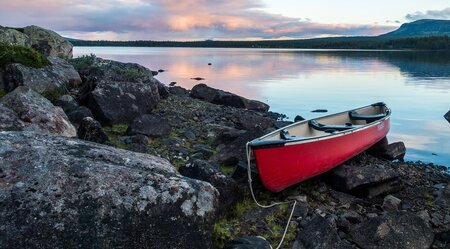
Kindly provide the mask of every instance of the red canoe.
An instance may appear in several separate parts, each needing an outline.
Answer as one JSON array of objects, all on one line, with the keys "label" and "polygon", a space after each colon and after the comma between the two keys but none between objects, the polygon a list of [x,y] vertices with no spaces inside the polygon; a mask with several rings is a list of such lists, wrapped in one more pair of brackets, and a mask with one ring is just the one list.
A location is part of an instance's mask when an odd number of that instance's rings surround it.
[{"label": "red canoe", "polygon": [[254,140],[247,144],[253,152],[260,178],[267,189],[273,192],[278,192],[292,185],[323,173],[364,151],[386,136],[389,130],[390,109],[383,103],[377,103],[365,107],[325,116],[311,120],[305,120],[289,125]]}]

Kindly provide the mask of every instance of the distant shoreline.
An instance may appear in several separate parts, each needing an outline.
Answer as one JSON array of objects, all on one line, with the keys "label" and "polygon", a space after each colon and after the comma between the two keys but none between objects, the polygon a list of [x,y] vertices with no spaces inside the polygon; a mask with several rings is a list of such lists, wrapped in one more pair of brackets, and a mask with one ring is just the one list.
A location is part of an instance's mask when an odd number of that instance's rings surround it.
[{"label": "distant shoreline", "polygon": [[325,38],[320,38],[301,40],[272,40],[250,41],[211,41],[213,40],[202,41],[112,41],[101,40],[95,41],[89,41],[72,39],[68,39],[74,46],[81,47],[85,46],[108,47],[180,47],[203,48],[257,48],[261,49],[265,48],[272,49],[354,49],[377,50],[450,50],[450,36],[432,36],[430,37],[396,38],[376,37],[347,37]]}]

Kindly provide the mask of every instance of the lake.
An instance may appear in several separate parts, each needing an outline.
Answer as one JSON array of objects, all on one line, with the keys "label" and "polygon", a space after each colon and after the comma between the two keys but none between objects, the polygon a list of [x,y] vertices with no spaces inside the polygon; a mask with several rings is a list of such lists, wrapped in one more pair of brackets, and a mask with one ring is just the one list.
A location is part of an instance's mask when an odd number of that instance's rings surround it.
[{"label": "lake", "polygon": [[[248,98],[262,101],[270,105],[270,110],[285,114],[292,120],[297,114],[309,119],[325,114],[310,112],[315,109],[327,109],[330,113],[343,111],[381,101],[387,103],[392,110],[391,127],[388,137],[390,142],[401,141],[405,142],[407,149],[406,160],[420,161],[450,166],[450,124],[442,117],[450,108],[450,52],[378,51],[350,50],[302,50],[266,49],[204,48],[145,48],[123,47],[74,47],[74,57],[92,53],[100,57],[125,62],[139,63],[153,70],[165,69],[155,77],[167,85],[172,82],[189,89],[199,83],[205,83],[210,86],[235,93]],[[190,80],[194,77],[203,77],[204,81]]]}]

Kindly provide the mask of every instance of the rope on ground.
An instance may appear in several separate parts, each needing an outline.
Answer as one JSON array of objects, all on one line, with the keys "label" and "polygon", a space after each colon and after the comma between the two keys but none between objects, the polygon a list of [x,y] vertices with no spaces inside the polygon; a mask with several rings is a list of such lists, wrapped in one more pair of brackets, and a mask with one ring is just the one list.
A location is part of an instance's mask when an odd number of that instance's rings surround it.
[{"label": "rope on ground", "polygon": [[[250,148],[249,141],[246,145],[247,166],[248,178],[249,187],[252,197],[254,201],[257,205],[258,206],[262,208],[268,208],[283,204],[286,204],[293,203],[293,206],[282,236],[281,240],[276,248],[277,249],[281,248],[288,230],[297,202],[298,201],[294,201],[276,202],[268,205],[260,204],[257,200],[254,193],[252,184],[251,169],[251,153],[252,153]],[[260,236],[261,237],[265,239],[264,237]]]}]

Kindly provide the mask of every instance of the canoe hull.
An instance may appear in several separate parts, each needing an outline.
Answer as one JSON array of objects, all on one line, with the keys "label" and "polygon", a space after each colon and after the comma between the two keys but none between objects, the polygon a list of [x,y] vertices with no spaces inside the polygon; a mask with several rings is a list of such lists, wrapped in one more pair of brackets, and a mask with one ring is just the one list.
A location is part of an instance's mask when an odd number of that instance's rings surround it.
[{"label": "canoe hull", "polygon": [[390,119],[388,117],[380,121],[357,130],[345,132],[332,136],[286,144],[284,146],[253,148],[253,153],[256,163],[261,181],[267,189],[273,192],[278,192],[292,185],[328,171],[347,160],[364,151],[386,136],[390,127]]}]

